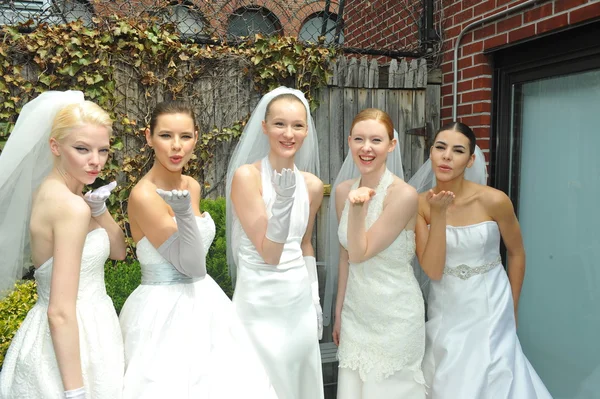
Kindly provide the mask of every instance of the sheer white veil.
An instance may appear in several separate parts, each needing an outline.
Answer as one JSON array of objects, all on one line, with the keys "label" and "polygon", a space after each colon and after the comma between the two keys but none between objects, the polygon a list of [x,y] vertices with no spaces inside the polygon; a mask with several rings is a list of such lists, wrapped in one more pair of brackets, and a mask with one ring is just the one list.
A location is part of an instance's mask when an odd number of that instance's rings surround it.
[{"label": "sheer white veil", "polygon": [[[339,252],[340,245],[338,235],[338,221],[335,203],[336,200],[335,191],[338,185],[344,181],[358,178],[360,175],[359,171],[354,162],[350,151],[346,157],[331,189],[328,211],[326,244],[327,254],[327,264],[325,294],[323,305],[324,326],[330,325],[332,318],[332,310],[336,299],[337,291]],[[393,151],[388,154],[386,162],[387,169],[400,178],[404,180],[404,175],[402,163],[401,150],[399,143],[397,143]],[[398,139],[398,132],[394,129],[394,138]]]},{"label": "sheer white veil", "polygon": [[52,168],[53,160],[49,145],[49,137],[53,121],[58,111],[67,105],[84,101],[83,93],[76,91],[50,91],[41,94],[23,107],[0,157],[0,297],[4,296],[17,280],[21,278],[31,264],[29,250],[29,225],[32,197],[33,193]]},{"label": "sheer white veil", "polygon": [[[436,186],[435,176],[431,164],[431,159],[427,159],[424,163],[411,178],[407,183],[414,187],[419,193],[427,191]],[[475,159],[471,167],[466,169],[464,176],[465,179],[482,185],[487,185],[487,177],[488,179],[485,157],[479,146],[475,146]],[[430,280],[418,263],[418,260],[415,256],[414,265],[415,275],[423,293],[425,300],[427,300]]]},{"label": "sheer white veil", "polygon": [[233,251],[232,232],[234,211],[231,200],[231,185],[235,171],[242,165],[256,162],[268,155],[270,148],[268,138],[263,132],[262,125],[268,104],[277,96],[285,94],[291,94],[299,98],[304,105],[307,113],[308,133],[301,147],[295,155],[294,162],[298,169],[318,176],[319,170],[318,140],[314,122],[311,115],[309,103],[301,91],[281,86],[264,95],[252,113],[246,125],[228,165],[226,188],[226,226],[227,260],[230,276],[235,284],[236,270],[236,261]]}]

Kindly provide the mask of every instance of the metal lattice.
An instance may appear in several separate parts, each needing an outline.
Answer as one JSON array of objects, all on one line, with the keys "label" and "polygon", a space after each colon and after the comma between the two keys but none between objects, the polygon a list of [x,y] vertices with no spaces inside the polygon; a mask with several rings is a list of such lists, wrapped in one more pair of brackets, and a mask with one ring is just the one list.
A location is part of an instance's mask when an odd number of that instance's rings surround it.
[{"label": "metal lattice", "polygon": [[175,1],[153,0],[0,0],[0,25],[10,25],[25,24],[30,30],[41,23],[58,24],[81,19],[87,27],[103,23],[112,15],[134,19],[153,20],[171,23],[184,39],[205,42],[232,42],[259,34],[263,36],[278,35],[294,36],[306,42],[339,47],[350,53],[391,56],[396,58],[404,56],[418,57],[439,51],[436,47],[441,40],[440,13],[442,0],[400,0],[396,1],[380,0],[333,1],[295,0],[179,0]]}]

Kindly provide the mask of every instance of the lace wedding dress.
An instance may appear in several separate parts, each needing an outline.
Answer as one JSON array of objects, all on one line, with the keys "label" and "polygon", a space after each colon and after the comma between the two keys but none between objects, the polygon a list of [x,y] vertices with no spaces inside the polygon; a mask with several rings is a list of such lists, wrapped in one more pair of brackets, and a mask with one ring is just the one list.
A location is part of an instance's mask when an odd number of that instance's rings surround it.
[{"label": "lace wedding dress", "polygon": [[[389,386],[384,380],[395,374],[394,383],[391,388],[398,397],[408,397],[416,398],[424,396],[424,380],[421,368],[425,343],[425,328],[424,303],[421,291],[415,277],[411,263],[415,255],[415,233],[411,230],[403,230],[390,246],[371,258],[363,262],[349,265],[349,272],[341,319],[340,343],[338,353],[339,367],[358,371],[360,378],[363,382],[371,381]],[[369,202],[366,219],[366,229],[373,225],[382,213],[384,200],[389,186],[395,177],[387,168],[376,189],[376,193]],[[346,201],[339,224],[338,235],[341,245],[347,249],[349,201]],[[359,187],[358,179],[351,188],[355,189]],[[389,393],[386,397],[396,397]]]}]

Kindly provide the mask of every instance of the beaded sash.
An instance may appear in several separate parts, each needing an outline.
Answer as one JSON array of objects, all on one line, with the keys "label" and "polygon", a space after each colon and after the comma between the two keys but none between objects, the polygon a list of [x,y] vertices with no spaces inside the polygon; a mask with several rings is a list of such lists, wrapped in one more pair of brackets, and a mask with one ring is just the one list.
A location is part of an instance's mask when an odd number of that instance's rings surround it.
[{"label": "beaded sash", "polygon": [[461,279],[466,280],[476,275],[484,274],[488,272],[497,266],[501,264],[502,261],[500,256],[496,259],[488,263],[475,267],[471,267],[465,264],[461,264],[455,267],[445,267],[444,274],[453,276]]}]

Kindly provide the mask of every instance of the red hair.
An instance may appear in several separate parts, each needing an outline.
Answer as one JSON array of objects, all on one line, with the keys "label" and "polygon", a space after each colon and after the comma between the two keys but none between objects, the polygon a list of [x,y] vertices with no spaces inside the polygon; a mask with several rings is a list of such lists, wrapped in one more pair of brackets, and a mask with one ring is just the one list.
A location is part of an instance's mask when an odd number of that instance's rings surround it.
[{"label": "red hair", "polygon": [[380,122],[385,128],[388,134],[389,139],[393,141],[394,135],[394,130],[393,123],[389,115],[385,112],[379,109],[373,108],[368,108],[359,112],[355,117],[352,123],[350,133],[351,134],[354,127],[358,122],[369,120],[374,120]]}]

